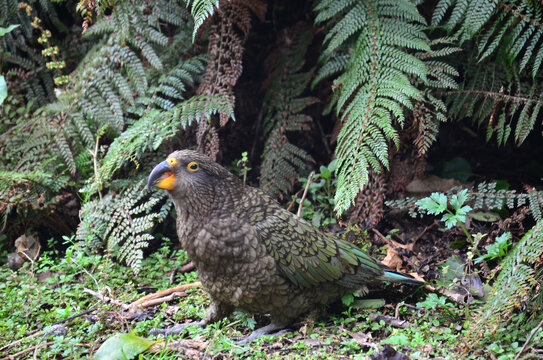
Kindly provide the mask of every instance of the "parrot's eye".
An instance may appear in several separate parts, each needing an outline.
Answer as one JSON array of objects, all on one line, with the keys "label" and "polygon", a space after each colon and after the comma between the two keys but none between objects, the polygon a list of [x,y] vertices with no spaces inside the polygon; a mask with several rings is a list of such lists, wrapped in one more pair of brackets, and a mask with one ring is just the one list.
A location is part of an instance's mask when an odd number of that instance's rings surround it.
[{"label": "parrot's eye", "polygon": [[198,171],[199,170],[199,166],[197,162],[191,162],[187,165],[187,169],[192,172]]}]

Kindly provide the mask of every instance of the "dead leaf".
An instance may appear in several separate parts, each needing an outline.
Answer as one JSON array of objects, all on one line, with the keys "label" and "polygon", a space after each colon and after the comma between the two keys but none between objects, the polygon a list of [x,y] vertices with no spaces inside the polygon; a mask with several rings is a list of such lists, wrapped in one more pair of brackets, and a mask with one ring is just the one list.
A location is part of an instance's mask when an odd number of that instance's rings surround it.
[{"label": "dead leaf", "polygon": [[392,270],[399,271],[402,266],[403,262],[402,258],[399,255],[398,251],[397,251],[391,246],[387,244],[387,254],[386,256],[381,262]]},{"label": "dead leaf", "polygon": [[407,274],[417,280],[424,282],[426,282],[426,281],[423,276],[417,273],[414,272]]},{"label": "dead leaf", "polygon": [[391,242],[394,247],[398,248],[407,249],[405,250],[413,251],[413,243],[407,244],[402,244],[395,241],[391,239],[390,240],[390,244]]}]

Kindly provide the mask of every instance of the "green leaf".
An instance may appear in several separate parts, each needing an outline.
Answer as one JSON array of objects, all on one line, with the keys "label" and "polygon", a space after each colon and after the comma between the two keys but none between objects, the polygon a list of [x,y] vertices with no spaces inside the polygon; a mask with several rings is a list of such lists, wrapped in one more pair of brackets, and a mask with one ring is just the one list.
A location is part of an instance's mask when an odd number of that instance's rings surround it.
[{"label": "green leaf", "polygon": [[10,32],[14,29],[20,26],[21,25],[17,24],[15,25],[11,25],[6,28],[2,27],[0,27],[0,37],[1,37]]},{"label": "green leaf", "polygon": [[443,307],[448,307],[452,305],[450,304],[445,296],[438,296],[438,295],[434,293],[429,293],[425,301],[421,302],[419,302],[415,305],[418,307],[434,309],[438,306]]},{"label": "green leaf", "polygon": [[3,76],[0,75],[0,106],[6,98],[7,96],[7,85],[5,80]]},{"label": "green leaf", "polygon": [[354,295],[352,293],[348,293],[343,296],[341,300],[342,300],[342,303],[346,306],[350,306],[354,301]]},{"label": "green leaf", "polygon": [[494,243],[489,245],[485,246],[486,251],[487,249],[487,254],[486,254],[475,259],[475,263],[478,263],[487,258],[492,259],[501,258],[505,256],[511,243],[511,233],[508,232],[501,235],[496,238]]},{"label": "green leaf", "polygon": [[320,174],[321,178],[325,179],[329,179],[330,178],[332,174],[330,170],[326,167],[325,166],[321,166],[320,169]]},{"label": "green leaf", "polygon": [[483,222],[494,222],[500,220],[500,215],[493,212],[487,211],[480,211],[476,212],[470,212],[469,217],[475,220]]},{"label": "green leaf", "polygon": [[456,225],[459,219],[454,214],[446,213],[448,214],[444,214],[441,220],[444,222],[445,222],[445,226],[449,229]]},{"label": "green leaf", "polygon": [[380,308],[385,306],[385,300],[383,299],[361,299],[354,301],[352,304],[352,308],[359,309],[375,309]]},{"label": "green leaf", "polygon": [[454,209],[458,211],[467,199],[468,195],[467,196],[468,191],[467,189],[463,189],[465,190],[461,190],[458,194],[452,196],[450,202]]},{"label": "green leaf", "polygon": [[437,215],[443,213],[447,208],[447,198],[444,194],[440,193],[432,193],[430,197],[428,197],[421,199],[416,202],[416,205],[425,210],[430,214]]},{"label": "green leaf", "polygon": [[396,345],[409,345],[410,343],[409,338],[404,334],[396,334],[398,335],[393,335],[386,339],[381,342],[384,343]]},{"label": "green leaf", "polygon": [[468,205],[466,205],[461,208],[457,210],[456,215],[460,221],[465,222],[465,216],[468,212],[472,210],[472,208]]},{"label": "green leaf", "polygon": [[120,360],[133,359],[159,341],[153,341],[128,333],[118,333],[104,342],[93,357],[96,360]]}]

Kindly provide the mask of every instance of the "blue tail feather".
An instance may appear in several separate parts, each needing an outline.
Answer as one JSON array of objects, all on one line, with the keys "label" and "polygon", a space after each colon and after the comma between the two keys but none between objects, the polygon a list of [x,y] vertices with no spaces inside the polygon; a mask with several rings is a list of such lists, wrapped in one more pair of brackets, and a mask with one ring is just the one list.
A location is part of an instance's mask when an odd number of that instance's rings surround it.
[{"label": "blue tail feather", "polygon": [[422,285],[425,283],[423,282],[415,279],[406,275],[402,274],[390,270],[386,270],[384,274],[380,279],[380,280],[385,281],[392,282],[409,284],[416,285]]}]

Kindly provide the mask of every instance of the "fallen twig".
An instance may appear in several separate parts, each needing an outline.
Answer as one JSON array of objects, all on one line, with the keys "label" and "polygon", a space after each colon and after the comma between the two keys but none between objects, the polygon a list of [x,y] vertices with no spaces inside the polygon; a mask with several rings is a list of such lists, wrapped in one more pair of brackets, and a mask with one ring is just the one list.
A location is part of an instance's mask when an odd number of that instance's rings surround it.
[{"label": "fallen twig", "polygon": [[180,269],[180,273],[185,273],[190,272],[195,270],[196,268],[194,264],[194,263],[191,262],[185,265]]},{"label": "fallen twig", "polygon": [[366,339],[363,339],[361,335],[358,333],[354,333],[345,329],[342,331],[345,331],[349,336],[355,340],[358,345],[373,348],[377,353],[379,352],[379,348],[377,344],[377,343],[367,341],[370,336],[366,335]]},{"label": "fallen twig", "polygon": [[298,190],[292,197],[292,201],[289,204],[286,210],[290,212],[291,209],[296,201],[298,194],[303,190],[302,189]]},{"label": "fallen twig", "polygon": [[[151,294],[144,296],[128,305],[128,311],[133,312],[137,310],[137,308],[146,307],[143,304],[155,299],[163,298],[174,293],[182,293],[186,290],[190,288],[201,286],[201,282],[198,281],[193,283],[181,285],[173,288],[168,289]],[[160,301],[159,303],[165,301]]]},{"label": "fallen twig", "polygon": [[[29,352],[35,351],[34,352],[40,348],[49,346],[54,344],[56,342],[54,341],[49,341],[51,342],[42,343],[28,348],[20,351],[14,354],[9,355],[0,359],[1,360],[13,360]],[[93,344],[77,343],[74,345],[83,347],[92,348]],[[69,339],[64,339],[63,342],[68,342],[71,340]],[[20,340],[18,341],[29,338],[27,337]],[[35,352],[35,358],[37,354]]]},{"label": "fallen twig", "polygon": [[430,225],[425,227],[423,231],[418,235],[413,238],[412,241],[413,244],[417,242],[426,232],[435,226],[438,225],[439,221],[440,220],[436,220]]},{"label": "fallen twig", "polygon": [[178,271],[176,267],[171,273],[169,279],[169,283],[171,286],[174,282],[175,277]]},{"label": "fallen twig", "polygon": [[14,354],[6,356],[6,357],[0,359],[1,360],[9,360],[16,359],[16,358],[29,352],[31,352],[41,347],[44,347],[49,346],[55,343],[54,341],[50,341],[50,342],[39,344],[26,349],[20,351]]},{"label": "fallen twig", "polygon": [[[95,176],[95,181],[98,181],[98,162],[97,157],[98,159],[99,142],[101,134],[101,132],[99,132],[96,139],[95,147],[94,152],[92,150],[88,149],[88,151],[91,155],[93,159],[94,172]],[[99,185],[98,189],[98,193],[100,201],[102,201],[102,197],[101,188]]]},{"label": "fallen twig", "polygon": [[[32,331],[24,335],[19,339],[12,342],[0,348],[0,352],[8,350],[21,342],[26,339],[34,338],[43,335],[43,330],[48,328],[48,326],[41,326],[40,328]],[[58,325],[71,320],[75,318],[79,317],[95,310],[95,308],[90,309],[83,312],[69,317],[51,324],[51,326]],[[71,327],[72,322],[66,325]]]},{"label": "fallen twig", "polygon": [[412,326],[409,322],[405,320],[401,320],[392,316],[385,315],[371,314],[370,313],[369,318],[369,319],[376,322],[384,321],[385,323],[394,327],[403,329],[408,328]]},{"label": "fallen twig", "polygon": [[23,341],[23,340],[32,338],[37,337],[41,335],[41,330],[43,329],[38,329],[34,331],[25,336],[6,345],[1,348],[0,347],[0,352],[7,350],[8,350],[12,347]]},{"label": "fallen twig", "polygon": [[93,296],[106,303],[111,303],[115,305],[119,306],[124,310],[128,310],[130,306],[121,301],[116,299],[113,299],[101,294],[89,289],[85,288],[84,287],[83,292],[87,293]]},{"label": "fallen twig", "polygon": [[306,197],[308,189],[311,183],[312,178],[314,174],[314,171],[312,171],[309,175],[306,186],[303,193],[298,209],[297,214],[298,219],[301,215],[302,207],[303,207],[303,203]]},{"label": "fallen twig", "polygon": [[143,308],[156,305],[164,302],[168,302],[171,301],[176,298],[188,296],[188,294],[184,292],[174,292],[169,295],[162,297],[142,302],[139,306],[139,307]]},{"label": "fallen twig", "polygon": [[538,331],[543,325],[543,319],[531,332],[529,336],[526,340],[522,348],[521,349],[517,354],[514,359],[514,360],[518,360],[520,356],[525,350],[527,346],[530,342],[531,340]]},{"label": "fallen twig", "polygon": [[50,325],[56,325],[64,323],[71,320],[88,314],[96,310],[96,307],[93,307],[89,309],[77,314],[70,316],[66,318],[53,323]]}]

